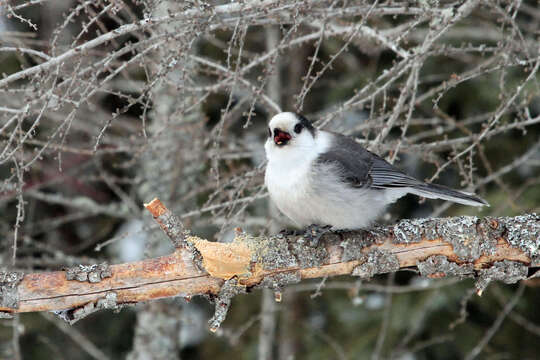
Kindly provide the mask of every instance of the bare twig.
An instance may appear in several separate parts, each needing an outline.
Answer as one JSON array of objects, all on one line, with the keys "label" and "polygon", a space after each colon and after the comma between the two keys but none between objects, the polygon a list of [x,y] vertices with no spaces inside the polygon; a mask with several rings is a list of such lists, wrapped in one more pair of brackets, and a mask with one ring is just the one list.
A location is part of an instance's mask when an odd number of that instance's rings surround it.
[{"label": "bare twig", "polygon": [[477,357],[495,334],[500,327],[502,323],[508,315],[513,309],[517,304],[521,297],[525,289],[524,283],[521,283],[514,295],[511,299],[505,306],[499,315],[496,320],[485,334],[477,345],[469,352],[465,358],[467,360],[471,360]]}]

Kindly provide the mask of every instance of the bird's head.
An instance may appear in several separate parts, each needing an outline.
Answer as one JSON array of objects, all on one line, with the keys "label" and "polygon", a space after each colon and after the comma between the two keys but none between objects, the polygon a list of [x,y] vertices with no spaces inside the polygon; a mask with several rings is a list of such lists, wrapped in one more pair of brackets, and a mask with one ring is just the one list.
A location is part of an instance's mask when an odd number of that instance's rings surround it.
[{"label": "bird's head", "polygon": [[301,115],[290,112],[283,112],[276,115],[270,120],[267,131],[268,131],[268,138],[265,145],[266,151],[277,149],[289,149],[296,148],[301,149],[313,145],[316,131],[311,122]]}]

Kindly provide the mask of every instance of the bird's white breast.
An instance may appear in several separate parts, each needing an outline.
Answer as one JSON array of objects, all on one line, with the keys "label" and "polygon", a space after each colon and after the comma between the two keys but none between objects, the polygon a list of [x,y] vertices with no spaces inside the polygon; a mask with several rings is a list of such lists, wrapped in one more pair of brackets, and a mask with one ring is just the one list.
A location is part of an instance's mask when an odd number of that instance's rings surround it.
[{"label": "bird's white breast", "polygon": [[299,226],[305,226],[307,221],[311,225],[310,219],[312,215],[309,210],[309,202],[313,200],[312,195],[312,189],[309,181],[312,168],[312,164],[322,152],[326,151],[330,142],[329,134],[321,131],[317,133],[315,141],[311,144],[293,144],[282,147],[277,147],[269,140],[265,146],[268,162],[265,175],[265,182],[271,198],[282,213],[292,220]]},{"label": "bird's white breast", "polygon": [[377,218],[387,205],[407,193],[401,189],[378,190],[355,188],[342,181],[338,170],[334,164],[313,166],[319,155],[325,152],[330,148],[333,134],[318,130],[315,142],[310,147],[306,145],[277,147],[269,140],[265,145],[268,161],[265,177],[265,181],[271,198],[280,211],[300,227],[304,227],[311,224],[330,225],[337,229],[354,229],[367,227]]}]

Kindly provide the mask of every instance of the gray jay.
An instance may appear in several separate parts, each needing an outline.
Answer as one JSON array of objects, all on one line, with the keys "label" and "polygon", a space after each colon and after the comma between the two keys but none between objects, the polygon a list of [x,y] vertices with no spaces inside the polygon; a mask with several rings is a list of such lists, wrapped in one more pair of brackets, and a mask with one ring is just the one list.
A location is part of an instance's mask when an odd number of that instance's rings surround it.
[{"label": "gray jay", "polygon": [[428,198],[449,200],[457,203],[474,206],[489,205],[486,201],[470,193],[455,190],[439,185],[425,183],[406,174],[380,157],[366,150],[352,138],[343,135],[314,128],[310,122],[301,115],[289,112],[276,114],[269,122],[268,135],[265,145],[266,156],[268,161],[265,176],[265,182],[272,200],[281,212],[301,228],[312,225],[325,225],[337,230],[366,228],[382,213],[386,206],[409,193]]}]

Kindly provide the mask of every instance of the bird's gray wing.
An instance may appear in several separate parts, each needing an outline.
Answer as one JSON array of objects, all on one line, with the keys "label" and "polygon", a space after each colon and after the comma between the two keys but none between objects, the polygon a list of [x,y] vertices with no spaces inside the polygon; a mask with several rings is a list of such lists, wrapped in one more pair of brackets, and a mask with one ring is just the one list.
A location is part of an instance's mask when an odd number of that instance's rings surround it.
[{"label": "bird's gray wing", "polygon": [[334,167],[344,182],[355,188],[364,188],[368,187],[378,189],[406,187],[415,186],[421,183],[421,182],[408,175],[378,156],[365,149],[351,138],[338,134],[333,134],[333,141],[328,151],[319,155],[317,159],[317,164],[321,164],[330,165]]},{"label": "bird's gray wing", "polygon": [[467,205],[476,206],[489,205],[485,200],[473,194],[449,188],[441,185],[424,183],[406,174],[383,159],[367,150],[350,138],[337,134],[333,134],[333,141],[329,150],[319,156],[316,163],[325,166],[341,178],[343,182],[355,188],[386,189],[402,189],[409,193],[424,197],[451,201]]}]

